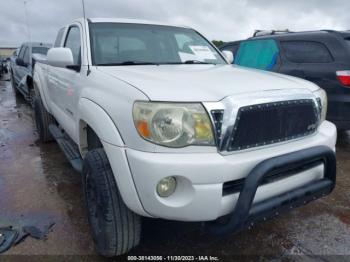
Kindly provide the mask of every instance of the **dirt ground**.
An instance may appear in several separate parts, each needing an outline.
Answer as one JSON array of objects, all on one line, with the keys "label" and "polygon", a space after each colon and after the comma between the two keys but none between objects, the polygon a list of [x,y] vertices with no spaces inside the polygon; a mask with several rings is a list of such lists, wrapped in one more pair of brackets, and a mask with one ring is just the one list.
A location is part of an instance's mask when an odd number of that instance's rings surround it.
[{"label": "dirt ground", "polygon": [[[2,258],[17,257],[12,255],[51,255],[73,257],[77,259],[83,256],[93,257],[93,260],[105,260],[96,256],[88,226],[81,188],[81,177],[71,167],[55,143],[43,144],[39,143],[34,124],[32,110],[21,97],[15,97],[9,81],[0,81],[0,227],[10,225],[17,227],[24,225],[35,225],[41,228],[53,222],[55,223],[46,240],[39,240],[28,238],[5,253]],[[202,227],[200,223],[183,223],[160,220],[144,219],[143,234],[140,246],[131,251],[129,255],[211,255],[223,259],[245,256],[254,260],[259,256],[259,260],[299,260],[299,258],[307,258],[311,261],[321,259],[325,261],[339,259],[346,261],[346,256],[332,256],[336,255],[350,255],[350,181],[349,177],[350,169],[350,135],[344,132],[338,134],[337,157],[338,167],[337,186],[331,195],[272,220],[255,226],[252,230],[248,230],[224,239],[210,235]],[[312,257],[316,255],[323,257]]]}]

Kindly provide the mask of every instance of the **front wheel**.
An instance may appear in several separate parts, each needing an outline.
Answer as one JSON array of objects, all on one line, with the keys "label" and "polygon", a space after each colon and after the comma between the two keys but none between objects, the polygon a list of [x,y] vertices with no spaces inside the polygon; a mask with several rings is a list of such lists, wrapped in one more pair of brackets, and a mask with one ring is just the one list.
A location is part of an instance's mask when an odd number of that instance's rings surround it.
[{"label": "front wheel", "polygon": [[83,186],[88,213],[89,222],[91,227],[93,239],[99,254],[109,257],[121,255],[126,253],[131,249],[139,244],[141,232],[141,217],[129,210],[124,203],[119,192],[114,176],[105,151],[101,148],[89,151],[84,159],[83,174]]}]

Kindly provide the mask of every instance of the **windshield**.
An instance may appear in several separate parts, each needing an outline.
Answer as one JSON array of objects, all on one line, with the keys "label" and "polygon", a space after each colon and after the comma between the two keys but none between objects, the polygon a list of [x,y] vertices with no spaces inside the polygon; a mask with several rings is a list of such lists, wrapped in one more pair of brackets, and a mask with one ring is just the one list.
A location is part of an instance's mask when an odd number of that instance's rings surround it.
[{"label": "windshield", "polygon": [[149,64],[195,64],[199,63],[222,64],[227,64],[221,56],[213,47],[210,43],[195,31],[191,29],[168,26],[138,24],[116,23],[94,23],[90,25],[90,33],[91,39],[93,64],[98,65],[126,65]]},{"label": "windshield", "polygon": [[41,54],[46,55],[49,49],[50,48],[44,47],[32,47],[32,53],[35,54],[33,53],[37,54]]}]

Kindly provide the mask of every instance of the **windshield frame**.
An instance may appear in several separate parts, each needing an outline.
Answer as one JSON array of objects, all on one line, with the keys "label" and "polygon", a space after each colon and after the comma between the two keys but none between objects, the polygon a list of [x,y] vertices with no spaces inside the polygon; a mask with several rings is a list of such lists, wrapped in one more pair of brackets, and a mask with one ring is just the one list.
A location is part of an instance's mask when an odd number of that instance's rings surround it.
[{"label": "windshield frame", "polygon": [[[153,24],[139,23],[117,22],[94,22],[88,21],[89,34],[90,54],[92,66],[109,66],[107,65],[102,65],[96,64],[93,50],[94,50],[93,38],[92,29],[91,25],[96,24],[118,24],[139,25],[144,25],[155,26],[164,27],[175,28],[192,30],[193,32],[197,34],[210,46],[216,51],[220,58],[222,58],[223,62],[223,63],[216,64],[212,63],[190,63],[192,64],[184,63],[174,63],[170,62],[164,63],[147,63],[148,66],[149,65],[189,65],[193,64],[198,65],[227,65],[229,64],[226,59],[218,48],[210,41],[195,29],[187,27],[175,26],[171,25]],[[133,65],[129,64],[125,65],[120,65],[123,66],[131,66],[138,65],[137,63]],[[147,64],[142,64],[142,65],[146,65]]]},{"label": "windshield frame", "polygon": [[[36,54],[47,55],[47,53],[50,48],[51,47],[45,46],[32,46],[31,50],[32,54]],[[45,49],[46,53],[45,54],[41,52],[34,52],[34,50],[38,50],[39,49]]]}]

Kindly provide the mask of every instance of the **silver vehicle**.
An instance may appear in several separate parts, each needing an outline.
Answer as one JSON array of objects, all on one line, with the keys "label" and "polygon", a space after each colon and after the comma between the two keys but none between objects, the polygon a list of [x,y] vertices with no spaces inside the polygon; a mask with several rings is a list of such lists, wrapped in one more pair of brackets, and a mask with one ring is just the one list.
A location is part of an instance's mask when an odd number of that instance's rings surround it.
[{"label": "silver vehicle", "polygon": [[16,94],[22,94],[28,102],[32,103],[34,91],[33,86],[33,72],[35,61],[33,58],[33,54],[39,54],[46,55],[48,51],[52,44],[41,43],[29,42],[27,43],[23,43],[19,50],[18,55],[14,58],[14,62],[11,63],[11,80],[12,86]]}]

